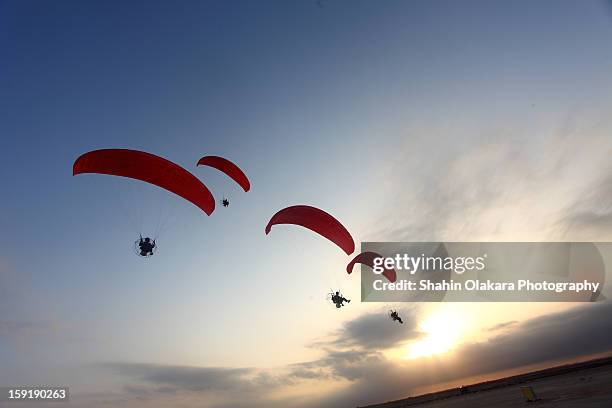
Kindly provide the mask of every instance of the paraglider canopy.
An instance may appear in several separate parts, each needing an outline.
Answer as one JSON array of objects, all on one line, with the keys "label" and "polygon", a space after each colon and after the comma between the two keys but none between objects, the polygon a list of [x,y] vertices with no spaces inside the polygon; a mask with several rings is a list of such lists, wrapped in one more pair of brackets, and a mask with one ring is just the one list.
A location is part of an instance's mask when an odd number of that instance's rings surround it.
[{"label": "paraglider canopy", "polygon": [[324,211],[315,207],[304,205],[297,205],[282,209],[272,216],[265,229],[267,235],[271,230],[272,226],[279,224],[289,224],[298,225],[311,230],[326,238],[334,243],[344,251],[348,255],[352,254],[355,249],[355,244],[353,239],[348,231],[336,218]]},{"label": "paraglider canopy", "polygon": [[127,149],[100,149],[83,154],[73,163],[73,175],[88,173],[104,174],[130,178],[146,182],[160,187],[181,197],[195,205],[210,216],[216,207],[214,198],[206,186],[192,174],[180,166],[164,158],[145,152]]},{"label": "paraglider canopy", "polygon": [[222,157],[218,156],[205,156],[198,161],[197,166],[207,166],[215,168],[220,171],[224,173],[231,178],[242,187],[242,189],[247,193],[250,189],[250,183],[246,175],[237,165],[230,161]]}]

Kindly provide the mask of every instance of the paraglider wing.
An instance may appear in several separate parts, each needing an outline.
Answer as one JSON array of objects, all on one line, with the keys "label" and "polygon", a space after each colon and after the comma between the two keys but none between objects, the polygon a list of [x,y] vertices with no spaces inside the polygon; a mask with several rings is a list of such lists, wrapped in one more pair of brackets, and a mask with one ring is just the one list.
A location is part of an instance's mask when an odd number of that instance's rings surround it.
[{"label": "paraglider wing", "polygon": [[290,224],[302,226],[319,234],[336,244],[348,255],[354,253],[355,245],[353,239],[350,234],[342,224],[332,216],[326,212],[317,208],[305,205],[297,205],[282,209],[275,214],[270,220],[265,229],[265,234],[269,233],[273,225],[282,224]]},{"label": "paraglider wing", "polygon": [[250,183],[245,173],[236,165],[232,162],[222,157],[216,156],[205,156],[200,159],[197,164],[198,166],[203,165],[212,167],[224,173],[231,178],[242,187],[245,192],[248,192],[250,189]]},{"label": "paraglider wing", "polygon": [[[374,252],[364,252],[359,254],[348,264],[346,269],[348,274],[351,274],[353,270],[355,264],[359,263],[368,266],[373,269],[374,267],[374,259],[382,256]],[[397,277],[396,276],[396,272],[394,269],[384,268],[384,272],[381,274],[384,276],[391,282],[395,282]]]},{"label": "paraglider wing", "polygon": [[102,149],[89,152],[82,155],[73,163],[73,175],[88,173],[104,174],[125,177],[140,180],[155,185],[173,193],[187,200],[203,210],[206,214],[211,215],[215,207],[215,200],[208,188],[192,174],[180,166],[164,158],[145,152],[126,149]]}]

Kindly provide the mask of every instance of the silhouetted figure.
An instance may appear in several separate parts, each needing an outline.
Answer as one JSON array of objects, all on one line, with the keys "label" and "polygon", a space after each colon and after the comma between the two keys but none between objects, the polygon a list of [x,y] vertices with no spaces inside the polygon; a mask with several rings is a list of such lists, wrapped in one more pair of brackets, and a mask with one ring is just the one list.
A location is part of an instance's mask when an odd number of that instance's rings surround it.
[{"label": "silhouetted figure", "polygon": [[403,324],[403,322],[397,311],[393,310],[391,310],[389,316],[393,321],[397,321],[401,324]]},{"label": "silhouetted figure", "polygon": [[227,198],[223,198],[222,203],[223,207],[228,207],[230,203],[228,199]]},{"label": "silhouetted figure", "polygon": [[151,240],[149,237],[147,237],[143,239],[141,235],[138,245],[138,246],[140,250],[140,255],[144,257],[150,256],[153,255],[153,252],[156,246],[155,240]]},{"label": "silhouetted figure", "polygon": [[335,304],[336,308],[341,308],[339,307],[345,306],[343,302],[350,303],[350,300],[347,299],[342,296],[339,291],[336,291],[334,295],[332,295],[331,299],[334,304]]}]

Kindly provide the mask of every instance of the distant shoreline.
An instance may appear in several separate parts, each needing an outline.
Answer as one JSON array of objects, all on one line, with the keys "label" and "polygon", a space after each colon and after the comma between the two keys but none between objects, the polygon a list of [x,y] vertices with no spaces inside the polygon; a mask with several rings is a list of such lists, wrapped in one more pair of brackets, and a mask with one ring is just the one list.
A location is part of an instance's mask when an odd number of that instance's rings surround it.
[{"label": "distant shoreline", "polygon": [[565,374],[581,370],[595,368],[612,365],[612,356],[610,356],[581,362],[571,363],[511,376],[501,378],[443,390],[419,395],[398,400],[358,407],[359,408],[396,408],[413,406],[463,395],[470,394],[515,385],[548,377]]}]

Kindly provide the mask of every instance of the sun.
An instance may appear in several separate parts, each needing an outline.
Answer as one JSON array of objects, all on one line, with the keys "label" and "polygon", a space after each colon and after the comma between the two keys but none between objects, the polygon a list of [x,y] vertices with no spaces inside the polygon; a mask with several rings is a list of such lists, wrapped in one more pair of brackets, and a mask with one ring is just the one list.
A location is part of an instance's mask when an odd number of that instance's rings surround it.
[{"label": "sun", "polygon": [[413,343],[408,345],[407,357],[411,359],[445,353],[453,349],[456,345],[461,334],[462,319],[459,314],[450,310],[441,310],[427,317],[419,326],[420,330],[425,333],[424,337]]}]

